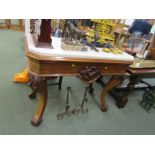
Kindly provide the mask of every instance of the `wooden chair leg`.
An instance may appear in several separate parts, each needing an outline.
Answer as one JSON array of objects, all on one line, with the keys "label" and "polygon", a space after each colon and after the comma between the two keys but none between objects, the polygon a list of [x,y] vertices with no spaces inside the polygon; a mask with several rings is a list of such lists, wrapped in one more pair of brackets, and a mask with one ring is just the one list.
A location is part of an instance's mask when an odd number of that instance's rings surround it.
[{"label": "wooden chair leg", "polygon": [[94,90],[93,85],[93,83],[90,83],[89,86],[89,93],[92,94],[93,94]]},{"label": "wooden chair leg", "polygon": [[58,86],[59,84],[59,90],[61,90],[62,83],[63,77],[64,76],[60,76],[59,79]]}]

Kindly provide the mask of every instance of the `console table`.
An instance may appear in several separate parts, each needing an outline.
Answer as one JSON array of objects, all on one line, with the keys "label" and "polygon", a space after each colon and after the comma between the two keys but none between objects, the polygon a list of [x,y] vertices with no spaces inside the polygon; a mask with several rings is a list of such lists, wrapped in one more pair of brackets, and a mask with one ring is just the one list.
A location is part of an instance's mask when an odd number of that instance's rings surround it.
[{"label": "console table", "polygon": [[31,34],[26,34],[25,53],[28,58],[28,66],[30,75],[30,84],[33,91],[30,97],[34,97],[38,93],[39,96],[35,114],[34,115],[31,122],[33,125],[38,126],[40,125],[44,111],[46,107],[48,96],[47,85],[46,80],[54,76],[78,76],[82,80],[89,84],[93,82],[101,76],[112,75],[112,78],[107,82],[105,86],[102,90],[100,98],[100,104],[101,110],[105,112],[108,108],[105,99],[107,92],[116,86],[122,83],[124,76],[129,65],[133,62],[134,58],[127,53],[119,54],[107,53],[100,50],[98,52],[91,50],[85,51],[87,52],[81,51],[66,51],[61,48],[61,38],[52,38],[52,44],[55,49],[43,48],[35,47],[34,43],[32,39]]}]

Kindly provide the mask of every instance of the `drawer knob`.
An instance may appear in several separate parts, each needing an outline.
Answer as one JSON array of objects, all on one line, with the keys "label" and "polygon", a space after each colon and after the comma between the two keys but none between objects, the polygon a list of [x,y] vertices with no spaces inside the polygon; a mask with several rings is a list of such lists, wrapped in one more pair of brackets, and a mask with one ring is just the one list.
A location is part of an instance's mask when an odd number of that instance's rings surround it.
[{"label": "drawer knob", "polygon": [[107,66],[104,67],[107,71],[108,67]]},{"label": "drawer knob", "polygon": [[72,67],[75,67],[75,64],[72,64]]}]

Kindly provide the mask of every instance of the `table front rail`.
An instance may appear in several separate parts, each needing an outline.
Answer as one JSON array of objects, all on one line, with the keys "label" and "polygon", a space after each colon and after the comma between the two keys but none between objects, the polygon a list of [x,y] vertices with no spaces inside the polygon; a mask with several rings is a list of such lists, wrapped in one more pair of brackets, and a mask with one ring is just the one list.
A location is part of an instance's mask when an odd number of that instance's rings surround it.
[{"label": "table front rail", "polygon": [[58,76],[62,75],[63,76],[70,76],[79,75],[80,70],[85,67],[88,66],[93,66],[100,67],[101,73],[103,75],[124,75],[128,66],[127,64],[112,64],[102,63],[80,62],[68,62],[50,61],[40,61],[30,58],[29,59],[29,71],[41,77],[54,76]]}]

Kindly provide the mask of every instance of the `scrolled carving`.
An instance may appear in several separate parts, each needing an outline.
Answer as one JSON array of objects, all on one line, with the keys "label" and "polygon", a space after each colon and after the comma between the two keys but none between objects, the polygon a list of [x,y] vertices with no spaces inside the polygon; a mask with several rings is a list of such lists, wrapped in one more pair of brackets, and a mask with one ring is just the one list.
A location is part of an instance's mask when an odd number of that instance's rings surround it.
[{"label": "scrolled carving", "polygon": [[45,78],[40,78],[30,73],[29,74],[29,80],[28,84],[31,88],[32,89],[32,93],[30,94],[29,95],[30,98],[33,99],[35,98],[38,91],[38,85],[40,81],[41,80],[45,80]]},{"label": "scrolled carving", "polygon": [[30,73],[29,74],[29,80],[28,85],[34,89],[37,89],[38,81],[38,77]]},{"label": "scrolled carving", "polygon": [[85,82],[90,83],[91,83],[98,79],[101,75],[101,67],[99,66],[92,65],[89,65],[85,66],[79,70],[79,74],[80,74],[79,78]]}]

